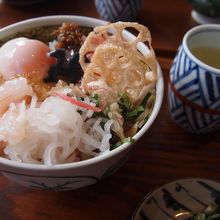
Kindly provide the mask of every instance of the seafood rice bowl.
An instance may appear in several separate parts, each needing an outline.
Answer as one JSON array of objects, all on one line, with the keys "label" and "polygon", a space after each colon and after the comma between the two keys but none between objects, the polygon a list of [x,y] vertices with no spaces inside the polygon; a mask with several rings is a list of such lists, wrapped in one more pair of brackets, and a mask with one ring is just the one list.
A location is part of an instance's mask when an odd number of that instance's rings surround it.
[{"label": "seafood rice bowl", "polygon": [[[5,176],[23,185],[37,189],[56,190],[71,190],[95,183],[108,176],[125,162],[133,145],[148,129],[156,118],[161,105],[163,94],[163,78],[153,49],[151,45],[151,36],[148,28],[138,23],[126,22],[107,23],[104,21],[92,18],[77,16],[49,16],[24,21],[11,25],[0,30],[0,169]],[[135,36],[127,30],[134,30],[139,33]]]}]

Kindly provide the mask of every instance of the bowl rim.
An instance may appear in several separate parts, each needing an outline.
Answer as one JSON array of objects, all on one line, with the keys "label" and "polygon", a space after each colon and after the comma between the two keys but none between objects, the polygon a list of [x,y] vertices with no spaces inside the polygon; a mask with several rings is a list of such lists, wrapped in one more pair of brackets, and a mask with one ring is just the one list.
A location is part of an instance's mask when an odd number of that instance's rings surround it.
[{"label": "bowl rim", "polygon": [[192,28],[186,32],[183,38],[182,44],[183,46],[183,48],[190,59],[201,67],[201,68],[206,69],[217,74],[220,74],[220,69],[213,67],[203,62],[194,55],[192,53],[189,48],[188,44],[188,40],[195,35],[205,32],[216,31],[220,32],[220,25],[218,24],[202,24],[204,25],[199,25]]},{"label": "bowl rim", "polygon": [[[133,145],[129,143],[124,143],[119,147],[111,151],[86,160],[76,162],[61,164],[57,164],[49,166],[44,164],[39,164],[23,163],[15,161],[10,160],[6,158],[0,157],[0,166],[3,165],[8,168],[12,168],[21,169],[24,171],[32,170],[45,171],[60,170],[64,170],[82,167],[94,164],[102,161],[112,157],[127,149],[129,147]],[[22,31],[29,27],[36,27],[40,25],[42,26],[56,24],[60,24],[66,21],[78,22],[81,25],[88,22],[87,26],[90,25],[89,27],[93,27],[106,24],[107,22],[103,20],[95,18],[83,16],[71,15],[53,15],[51,16],[45,16],[34,18],[24,20],[10,25],[0,29],[0,33],[5,32],[7,33],[11,31],[17,34],[19,28]],[[158,78],[156,86],[156,100],[153,109],[149,118],[142,128],[132,137],[135,139],[135,143],[141,138],[154,122],[160,110],[162,104],[164,92],[164,82],[161,69],[159,63],[157,63],[158,71]],[[129,33],[128,35],[135,36]],[[8,34],[7,37],[13,34]],[[2,34],[0,39],[3,39]],[[5,169],[3,172],[7,172]]]}]

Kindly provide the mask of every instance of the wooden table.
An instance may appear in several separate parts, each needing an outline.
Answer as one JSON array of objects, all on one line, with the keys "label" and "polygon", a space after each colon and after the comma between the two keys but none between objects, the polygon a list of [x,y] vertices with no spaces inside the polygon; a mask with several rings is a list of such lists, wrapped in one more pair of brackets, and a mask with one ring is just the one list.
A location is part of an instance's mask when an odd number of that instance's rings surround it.
[{"label": "wooden table", "polygon": [[[172,60],[184,34],[188,29],[195,25],[191,18],[191,9],[186,0],[145,0],[137,20],[138,22],[148,26],[152,33],[153,43],[159,62],[162,68],[165,81],[165,92],[163,104],[160,112],[155,122],[148,132],[137,144],[132,152],[131,157],[123,167],[110,177],[101,183],[77,190],[68,192],[57,192],[37,191],[26,188],[11,182],[1,175],[0,178],[0,219],[7,220],[22,219],[60,219],[95,220],[99,219],[106,220],[127,220],[131,218],[133,212],[142,198],[148,193],[154,189],[166,183],[180,178],[189,177],[194,177],[209,178],[215,180],[220,181],[220,138],[219,133],[210,134],[205,136],[199,136],[186,133],[171,120],[167,104],[167,80]],[[93,1],[81,0],[50,0],[46,3],[38,6],[30,7],[14,7],[1,3],[0,6],[0,27],[4,26],[20,20],[46,15],[66,14],[98,17]]]}]

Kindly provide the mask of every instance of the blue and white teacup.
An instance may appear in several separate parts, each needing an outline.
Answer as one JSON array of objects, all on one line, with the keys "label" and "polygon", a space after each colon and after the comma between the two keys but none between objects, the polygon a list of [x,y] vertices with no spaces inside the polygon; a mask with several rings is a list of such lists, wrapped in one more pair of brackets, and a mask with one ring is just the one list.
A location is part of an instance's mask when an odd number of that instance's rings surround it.
[{"label": "blue and white teacup", "polygon": [[[207,25],[203,25],[197,26],[188,31],[185,35],[174,60],[170,72],[168,91],[168,97],[170,113],[175,122],[187,131],[199,134],[204,134],[216,130],[220,128],[220,54],[216,55],[212,54],[210,51],[214,50],[218,52],[220,51],[220,25],[209,24]],[[205,55],[205,61],[202,61],[202,58],[197,58],[204,53],[200,52],[200,48],[207,48]],[[219,66],[215,66],[208,64],[207,60],[210,60],[211,57],[211,61],[218,59],[217,63]],[[196,48],[198,53],[195,56],[193,52]]]},{"label": "blue and white teacup", "polygon": [[120,21],[134,21],[136,18],[141,7],[141,1],[143,0],[95,0],[95,5],[98,12],[101,18],[105,20],[113,22]]}]

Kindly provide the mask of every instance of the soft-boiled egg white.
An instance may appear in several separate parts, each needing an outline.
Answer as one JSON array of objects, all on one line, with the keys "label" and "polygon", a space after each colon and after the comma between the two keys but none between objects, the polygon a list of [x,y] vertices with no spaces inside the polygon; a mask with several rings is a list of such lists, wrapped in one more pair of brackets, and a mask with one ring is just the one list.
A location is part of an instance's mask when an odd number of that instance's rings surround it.
[{"label": "soft-boiled egg white", "polygon": [[22,37],[20,38],[16,38],[5,43],[0,49],[0,72],[5,80],[7,80],[16,77],[16,76],[27,75],[37,80],[40,80],[48,76],[47,75],[50,67],[55,61],[55,59],[49,56],[50,49],[47,45],[40,41]]}]

